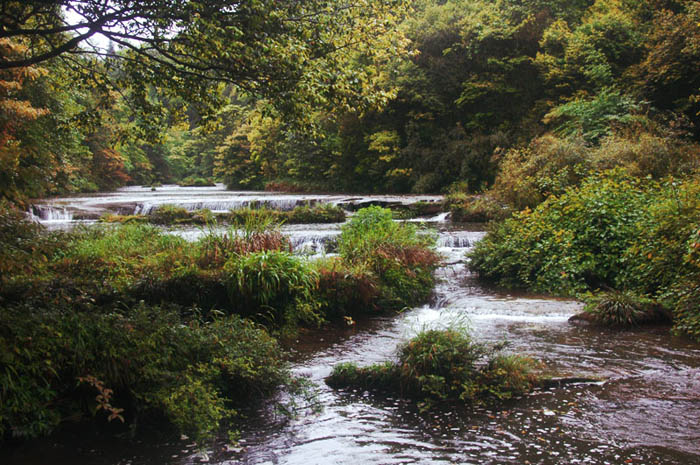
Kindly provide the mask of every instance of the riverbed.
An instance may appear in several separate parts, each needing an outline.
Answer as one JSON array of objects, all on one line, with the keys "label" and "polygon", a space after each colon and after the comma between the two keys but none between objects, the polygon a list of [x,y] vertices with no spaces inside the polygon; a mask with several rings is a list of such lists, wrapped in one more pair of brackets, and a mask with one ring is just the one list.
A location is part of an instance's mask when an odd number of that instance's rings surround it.
[{"label": "riverbed", "polygon": [[[437,272],[438,283],[429,304],[393,315],[359,321],[344,328],[307,332],[288,344],[294,372],[317,384],[316,405],[320,411],[302,410],[295,419],[277,414],[272,403],[252,408],[237,445],[223,438],[205,451],[198,451],[186,438],[170,443],[104,438],[67,433],[47,440],[31,442],[0,454],[0,462],[7,465],[70,464],[138,465],[142,464],[177,465],[206,462],[221,464],[586,464],[700,464],[700,345],[668,335],[668,327],[638,329],[622,332],[569,324],[569,317],[582,309],[578,302],[527,295],[510,294],[482,287],[469,272],[464,254],[485,233],[453,225],[442,215],[422,219],[438,231],[438,244],[445,263]],[[538,391],[525,398],[510,401],[498,408],[448,408],[424,413],[412,402],[369,392],[332,390],[322,382],[335,364],[346,361],[369,364],[393,357],[397,346],[421,329],[454,324],[467,326],[475,340],[485,343],[508,342],[507,350],[538,358],[553,376],[595,378],[600,381]],[[352,209],[365,205],[439,201],[439,197],[322,195],[318,196],[229,192],[220,188],[182,188],[167,186],[154,192],[143,188],[126,188],[115,193],[52,200],[31,209],[35,218],[54,228],[66,229],[90,221],[103,212],[139,213],[164,203],[173,203],[190,208],[227,209],[261,202],[276,208],[289,208],[301,204],[330,202]],[[295,249],[312,257],[326,252],[326,246],[340,232],[340,225],[297,225],[283,228],[295,244]],[[196,238],[198,229],[174,231],[186,237]]]}]

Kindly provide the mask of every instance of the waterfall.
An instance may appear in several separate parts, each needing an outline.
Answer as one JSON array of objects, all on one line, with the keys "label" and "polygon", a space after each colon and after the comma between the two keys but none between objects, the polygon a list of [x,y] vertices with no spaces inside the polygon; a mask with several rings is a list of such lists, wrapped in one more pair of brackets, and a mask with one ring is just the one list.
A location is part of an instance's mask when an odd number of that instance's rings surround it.
[{"label": "waterfall", "polygon": [[73,212],[64,207],[60,207],[48,205],[35,205],[30,208],[29,215],[32,220],[40,222],[69,222],[73,220]]},{"label": "waterfall", "polygon": [[295,233],[297,232],[284,232],[288,236],[294,250],[298,252],[308,252],[316,254],[324,254],[330,252],[335,249],[339,232],[340,231],[310,231]]},{"label": "waterfall", "polygon": [[484,234],[483,232],[463,231],[456,231],[452,232],[446,232],[442,233],[438,236],[437,245],[438,247],[459,248],[468,248],[473,246],[473,244],[482,238]]}]

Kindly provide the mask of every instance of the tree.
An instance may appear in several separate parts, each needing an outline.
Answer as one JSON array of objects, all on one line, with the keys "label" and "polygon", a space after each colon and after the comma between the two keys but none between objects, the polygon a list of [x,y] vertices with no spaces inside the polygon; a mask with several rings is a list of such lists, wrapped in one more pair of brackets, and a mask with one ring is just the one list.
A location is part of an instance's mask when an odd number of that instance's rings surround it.
[{"label": "tree", "polygon": [[[28,48],[22,56],[0,58],[0,70],[34,65],[60,56],[68,60],[78,55],[120,59],[125,79],[133,85],[137,95],[144,96],[147,83],[171,90],[191,101],[213,104],[218,94],[210,92],[211,82],[227,83],[255,95],[272,96],[282,106],[292,107],[298,102],[330,100],[343,103],[371,81],[371,76],[362,69],[347,69],[343,65],[351,55],[359,53],[371,58],[388,53],[401,53],[402,42],[384,33],[396,20],[393,10],[402,4],[403,0],[236,0],[144,0],[22,0],[5,2],[0,9],[0,38],[22,41]],[[87,40],[97,35],[105,37],[122,49],[117,54],[87,44]]]}]

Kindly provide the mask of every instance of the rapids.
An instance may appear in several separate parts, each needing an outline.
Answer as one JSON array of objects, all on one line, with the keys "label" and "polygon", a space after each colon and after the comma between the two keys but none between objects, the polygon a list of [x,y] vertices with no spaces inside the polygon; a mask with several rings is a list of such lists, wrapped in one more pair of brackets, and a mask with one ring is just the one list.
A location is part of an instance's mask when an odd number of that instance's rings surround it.
[{"label": "rapids", "polygon": [[[278,415],[270,405],[251,407],[239,444],[231,448],[223,437],[207,451],[198,451],[186,440],[170,443],[146,441],[138,443],[66,433],[48,441],[28,443],[7,456],[0,453],[0,462],[6,465],[72,464],[138,465],[142,464],[177,465],[203,462],[223,464],[472,464],[700,464],[700,345],[668,336],[668,328],[641,329],[621,332],[569,324],[568,318],[581,309],[581,303],[538,296],[509,294],[481,287],[467,269],[464,254],[485,233],[462,230],[445,222],[441,214],[432,225],[438,229],[439,250],[445,255],[445,265],[437,271],[438,282],[431,303],[396,315],[364,320],[346,328],[312,331],[289,346],[294,372],[317,383],[320,413],[308,413],[292,419]],[[337,362],[349,361],[368,364],[392,357],[397,346],[420,329],[455,323],[468,326],[476,340],[489,343],[509,342],[508,349],[540,359],[554,376],[581,376],[599,378],[601,382],[540,391],[496,409],[445,409],[422,414],[413,402],[362,391],[333,391],[322,382]],[[59,199],[43,204],[72,213],[72,218],[99,209],[146,211],[159,203],[175,203],[199,208],[203,206],[229,208],[234,202],[267,201],[287,205],[311,201],[358,205],[376,202],[412,202],[417,198],[380,196],[308,196],[226,192],[218,188],[164,188],[153,193],[127,188],[116,194]],[[298,225],[285,228],[298,250],[322,254],[339,233],[339,225]],[[191,229],[177,232],[190,239],[198,236],[199,230]],[[61,221],[48,214],[43,221]],[[35,206],[33,211],[40,216],[43,207]],[[63,227],[76,221],[65,219]],[[195,200],[178,200],[181,195]]]}]

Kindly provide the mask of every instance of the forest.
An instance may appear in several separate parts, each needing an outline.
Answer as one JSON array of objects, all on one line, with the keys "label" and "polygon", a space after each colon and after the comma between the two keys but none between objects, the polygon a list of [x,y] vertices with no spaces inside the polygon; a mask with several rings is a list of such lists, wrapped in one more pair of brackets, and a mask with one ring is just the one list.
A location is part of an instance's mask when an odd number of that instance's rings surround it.
[{"label": "forest", "polygon": [[[339,237],[339,256],[309,263],[289,253],[291,245],[273,226],[282,213],[247,213],[236,220],[241,235],[210,235],[191,245],[140,222],[116,228],[47,234],[23,218],[33,200],[60,195],[110,191],[126,186],[206,186],[221,182],[229,189],[305,193],[355,193],[442,194],[453,223],[488,223],[489,232],[469,253],[469,268],[488,285],[581,299],[593,321],[616,328],[670,321],[672,334],[700,342],[700,2],[678,0],[244,0],[238,1],[20,0],[0,5],[0,327],[0,439],[42,437],[91,408],[117,423],[164,419],[173,430],[204,442],[237,413],[237,400],[271,395],[280,385],[297,394],[306,392],[285,365],[277,342],[305,327],[350,323],[358,316],[398,310],[428,301],[439,261],[433,237],[392,221],[391,212],[373,206],[352,216]],[[530,375],[533,361],[497,358],[497,371],[480,373],[482,381],[455,394],[470,400],[480,392],[500,398],[527,391],[540,382]],[[464,344],[461,363],[471,363],[490,352],[451,333],[423,335],[426,346]],[[386,373],[400,373],[400,367],[385,365],[368,374],[391,386]],[[423,377],[410,389],[443,401],[447,394],[426,389]],[[357,376],[354,366],[340,366],[335,378]]]},{"label": "forest", "polygon": [[[221,180],[231,188],[250,189],[278,188],[314,191],[469,193],[491,192],[493,200],[514,210],[530,206],[580,180],[588,171],[623,166],[639,178],[691,173],[696,162],[700,104],[698,62],[698,8],[695,2],[655,1],[505,1],[368,2],[374,13],[361,17],[362,4],[345,13],[354,22],[321,32],[315,22],[276,25],[269,14],[294,15],[293,4],[275,7],[262,2],[234,21],[233,29],[257,18],[260,30],[240,29],[233,38],[208,32],[206,28],[225,27],[220,18],[200,16],[202,24],[176,44],[163,40],[138,51],[129,35],[165,33],[146,23],[133,34],[126,20],[105,35],[112,40],[95,51],[82,41],[75,50],[23,66],[12,65],[68,39],[70,31],[47,36],[52,16],[21,16],[24,2],[9,2],[3,10],[2,59],[2,196],[13,202],[59,193],[111,189],[122,185]],[[183,53],[175,69],[148,56]],[[330,24],[333,2],[310,2]],[[176,8],[187,10],[189,2],[163,2],[161,8],[172,9],[172,24],[177,24]],[[19,19],[38,24],[35,34],[23,33]],[[218,67],[185,61],[194,56],[218,63]],[[78,8],[89,2],[65,2]],[[306,38],[325,33],[315,42]],[[164,48],[193,48],[181,52]]]}]

